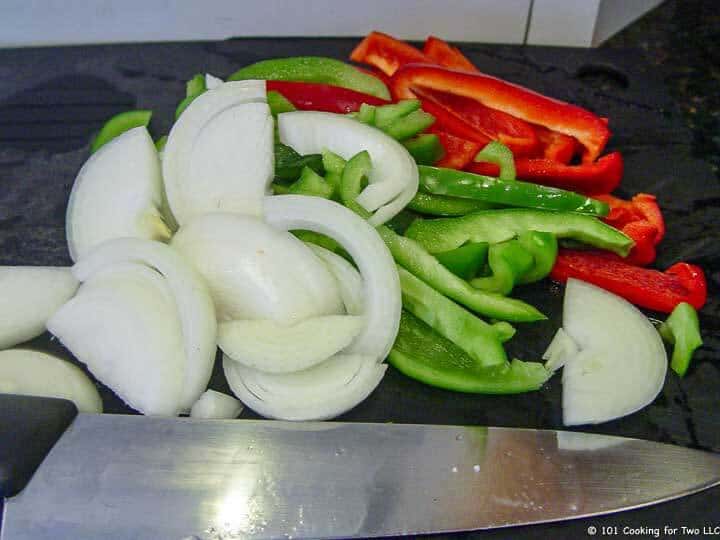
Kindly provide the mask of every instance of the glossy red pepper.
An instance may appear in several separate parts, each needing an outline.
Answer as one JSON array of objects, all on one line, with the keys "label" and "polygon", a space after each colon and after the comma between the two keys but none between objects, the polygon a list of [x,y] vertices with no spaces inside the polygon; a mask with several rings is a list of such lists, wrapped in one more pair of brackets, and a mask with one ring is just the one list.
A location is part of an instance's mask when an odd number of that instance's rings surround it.
[{"label": "glossy red pepper", "polygon": [[435,133],[438,137],[444,149],[444,156],[434,165],[441,167],[457,169],[461,169],[471,162],[480,150],[482,149],[483,145],[457,137],[439,129],[434,125],[430,130],[431,133]]},{"label": "glossy red pepper", "polygon": [[535,130],[527,123],[501,111],[495,110],[487,107],[478,101],[450,93],[418,88],[414,92],[421,98],[424,110],[436,117],[436,122],[445,130],[457,136],[466,138],[484,145],[493,140],[497,140],[508,146],[515,155],[526,155],[531,154],[538,148],[538,140]]},{"label": "glossy red pepper", "polygon": [[411,99],[417,97],[416,89],[450,93],[475,100],[492,109],[501,111],[528,123],[537,124],[557,132],[573,137],[584,147],[583,160],[587,163],[592,163],[599,157],[609,138],[610,133],[605,122],[599,117],[586,109],[547,97],[525,88],[482,73],[472,73],[457,71],[430,65],[404,65],[395,72],[391,79],[391,90],[395,99]]},{"label": "glossy red pepper", "polygon": [[383,33],[374,31],[367,36],[355,47],[350,56],[352,61],[373,66],[387,75],[391,76],[403,65],[410,63],[423,63],[432,64],[436,62],[428,57],[419,50],[411,45]]},{"label": "glossy red pepper", "polygon": [[[520,157],[515,160],[517,178],[523,180],[574,191],[589,195],[605,194],[611,192],[619,185],[623,172],[623,161],[620,152],[613,152],[602,157],[595,162],[576,165],[567,165],[543,158],[530,158]],[[497,176],[500,170],[495,164],[481,162],[468,164],[467,170],[479,174],[491,176]]]},{"label": "glossy red pepper", "polygon": [[561,249],[550,275],[556,281],[564,282],[569,278],[576,278],[596,285],[622,297],[639,306],[652,310],[669,313],[681,302],[687,302],[697,309],[702,308],[707,299],[707,287],[705,277],[701,268],[695,265],[681,262],[673,265],[664,272],[632,265],[612,253],[604,252],[567,250]]},{"label": "glossy red pepper", "polygon": [[324,84],[268,80],[266,83],[268,91],[275,91],[286,97],[297,109],[323,111],[342,114],[357,111],[364,102],[370,105],[385,105],[389,102],[374,96],[358,92],[345,88]]},{"label": "glossy red pepper", "polygon": [[422,52],[436,63],[447,68],[463,70],[473,72],[479,71],[472,63],[460,50],[441,39],[434,36],[429,36],[425,42]]},{"label": "glossy red pepper", "polygon": [[577,144],[574,138],[567,135],[550,130],[541,126],[534,125],[533,128],[537,135],[539,141],[540,151],[538,157],[542,157],[562,164],[566,164],[570,163],[578,148]]}]

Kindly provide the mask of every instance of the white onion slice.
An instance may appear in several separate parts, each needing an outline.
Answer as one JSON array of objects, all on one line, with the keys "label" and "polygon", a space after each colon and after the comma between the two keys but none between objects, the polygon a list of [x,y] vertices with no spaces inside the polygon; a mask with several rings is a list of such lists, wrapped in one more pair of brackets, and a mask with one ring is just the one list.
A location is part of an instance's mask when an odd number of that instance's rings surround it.
[{"label": "white onion slice", "polygon": [[632,413],[651,403],[662,389],[667,369],[667,357],[664,345],[657,331],[641,311],[624,299],[593,285],[571,278],[567,284],[564,301],[563,326],[566,332],[580,346],[580,352],[566,360],[563,373],[563,420],[566,425],[591,424],[612,420]]},{"label": "white onion slice", "polygon": [[287,373],[306,369],[322,362],[343,349],[357,336],[364,326],[364,318],[360,316],[339,315],[311,317],[290,326],[284,325],[268,320],[241,320],[231,321],[219,324],[218,345],[228,357],[248,367],[269,373]]},{"label": "white onion slice", "polygon": [[567,360],[575,356],[579,351],[579,347],[575,341],[562,328],[559,328],[548,347],[541,357],[546,361],[545,367],[552,372],[553,372],[564,366]]},{"label": "white onion slice", "polygon": [[172,127],[164,150],[162,166],[168,202],[175,218],[181,226],[195,216],[210,212],[230,211],[260,215],[262,197],[267,193],[274,174],[273,119],[266,101],[265,82],[251,80],[224,83],[197,96]]},{"label": "white onion slice", "polygon": [[5,393],[67,399],[74,402],[80,412],[89,413],[101,413],[103,408],[102,402],[96,387],[90,379],[77,367],[66,361],[47,353],[32,350],[20,349],[13,349],[0,352],[0,393]]},{"label": "white onion slice", "polygon": [[168,286],[172,293],[180,319],[184,345],[184,379],[181,403],[183,410],[188,410],[206,388],[211,374],[216,352],[217,325],[214,307],[208,288],[202,278],[182,256],[165,244],[137,239],[127,238],[109,241],[96,248],[73,267],[73,273],[78,280],[84,281],[103,268],[125,262],[138,262],[153,268],[165,277]]},{"label": "white onion slice", "polygon": [[181,410],[184,365],[183,337],[174,300],[166,281],[154,270],[139,264],[125,263],[97,272],[82,284],[76,296],[59,309],[48,322],[48,329],[101,381],[109,387],[133,408],[145,414],[169,416],[177,415]]},{"label": "white onion slice", "polygon": [[205,84],[207,90],[212,90],[223,84],[225,82],[221,79],[209,73],[205,73]]},{"label": "white onion slice", "polygon": [[363,280],[356,268],[344,258],[320,246],[313,244],[307,244],[313,251],[326,265],[337,281],[341,297],[347,313],[351,315],[358,315],[363,313],[364,300],[363,299]]},{"label": "white onion slice", "polygon": [[356,121],[343,115],[313,111],[294,111],[278,115],[278,129],[281,142],[292,147],[301,154],[319,153],[327,149],[347,159],[364,150],[370,154],[373,166],[368,178],[369,184],[358,196],[357,201],[366,210],[375,213],[369,220],[372,225],[379,225],[389,220],[407,205],[417,192],[419,179],[417,165],[412,157],[404,146],[378,129]]},{"label": "white onion slice", "polygon": [[328,236],[340,243],[353,259],[363,279],[365,304],[364,313],[367,323],[360,335],[343,352],[347,354],[368,355],[382,361],[390,351],[398,332],[401,309],[401,294],[398,274],[391,254],[375,229],[352,211],[339,204],[321,198],[297,195],[280,195],[265,198],[265,218],[268,223],[283,230],[311,230]]},{"label": "white onion slice", "polygon": [[234,419],[241,413],[243,406],[241,402],[233,397],[210,389],[203,393],[199,400],[192,406],[190,413],[191,418],[216,419]]},{"label": "white onion slice", "polygon": [[16,266],[0,267],[0,330],[0,349],[9,348],[38,336],[45,331],[46,322],[57,309],[73,296],[79,284],[68,268]]},{"label": "white onion slice", "polygon": [[307,246],[291,234],[276,229],[254,217],[232,214],[208,214],[193,220],[182,227],[170,245],[190,261],[205,279],[215,302],[218,320],[223,321],[239,319],[267,319],[286,324],[291,324],[309,317],[342,313],[342,303],[336,282],[329,270]]},{"label": "white onion slice", "polygon": [[160,209],[163,203],[160,164],[155,146],[146,128],[136,127],[122,134],[105,145],[88,159],[79,172],[73,185],[66,213],[66,234],[71,258],[76,261],[94,247],[109,239],[123,237],[134,237],[165,241],[170,238],[170,232],[161,215]]},{"label": "white onion slice", "polygon": [[222,358],[226,378],[233,392],[244,403],[258,413],[267,417],[296,421],[329,419],[348,411],[366,398],[376,387],[384,375],[387,364],[378,364],[374,356],[352,355],[341,354],[330,358],[324,362],[306,370],[285,374],[270,374],[247,368],[227,357]]}]

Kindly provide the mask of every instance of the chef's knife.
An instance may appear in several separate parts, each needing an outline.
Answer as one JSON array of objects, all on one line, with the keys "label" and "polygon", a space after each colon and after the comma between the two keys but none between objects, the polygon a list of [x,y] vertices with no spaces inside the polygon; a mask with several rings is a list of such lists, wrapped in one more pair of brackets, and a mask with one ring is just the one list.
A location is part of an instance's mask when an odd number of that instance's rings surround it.
[{"label": "chef's knife", "polygon": [[[146,539],[349,538],[470,530],[547,522],[601,514],[650,505],[720,484],[720,455],[641,440],[561,431],[499,428],[351,423],[296,423],[244,420],[220,421],[116,415],[68,414],[67,401],[0,396],[2,451],[0,466],[0,489],[21,488],[24,469],[19,466],[40,436],[72,421],[23,490],[5,501],[1,540],[41,539]],[[36,411],[45,411],[42,421]]]}]

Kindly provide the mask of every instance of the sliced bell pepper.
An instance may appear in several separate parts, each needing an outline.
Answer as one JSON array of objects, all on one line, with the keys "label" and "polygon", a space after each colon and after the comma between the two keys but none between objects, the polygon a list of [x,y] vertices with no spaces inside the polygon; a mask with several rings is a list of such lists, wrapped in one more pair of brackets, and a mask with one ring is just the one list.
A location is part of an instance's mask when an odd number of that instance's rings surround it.
[{"label": "sliced bell pepper", "polygon": [[418,168],[420,185],[423,190],[433,194],[480,200],[497,205],[574,212],[604,217],[608,211],[608,204],[573,192],[520,181],[504,181],[500,179],[452,169],[420,165]]},{"label": "sliced bell pepper", "polygon": [[476,100],[449,92],[438,91],[426,88],[413,87],[413,92],[422,99],[423,108],[438,118],[438,125],[443,129],[457,136],[466,138],[479,143],[484,146],[490,142],[497,140],[509,147],[515,155],[527,155],[533,153],[538,147],[538,138],[532,127],[526,122],[502,111],[493,109]]},{"label": "sliced bell pepper", "polygon": [[441,253],[435,255],[439,262],[456,275],[463,279],[468,280],[474,277],[486,262],[489,245],[483,242],[477,243],[469,243],[456,249]]},{"label": "sliced bell pepper", "polygon": [[522,284],[532,283],[540,280],[544,278],[549,274],[553,267],[558,253],[558,242],[556,236],[552,233],[537,231],[524,231],[519,234],[517,240],[533,257],[533,267],[528,271],[519,277],[517,283]]},{"label": "sliced bell pepper", "polygon": [[291,194],[314,196],[330,199],[333,195],[334,187],[330,184],[321,176],[311,168],[306,166],[302,170],[299,179],[289,186],[288,193]]},{"label": "sliced bell pepper", "polygon": [[371,68],[367,69],[359,66],[354,66],[357,70],[361,72],[377,78],[381,81],[388,87],[390,83],[390,77],[381,71],[375,68]]},{"label": "sliced bell pepper", "polygon": [[104,145],[128,130],[138,127],[148,125],[152,116],[152,111],[148,110],[132,110],[117,114],[109,119],[102,127],[91,143],[91,153],[94,153]]},{"label": "sliced bell pepper", "polygon": [[406,140],[402,143],[418,164],[431,165],[442,159],[444,153],[444,149],[437,134],[425,133]]},{"label": "sliced bell pepper", "polygon": [[413,199],[408,204],[407,208],[419,213],[443,217],[453,217],[462,216],[475,211],[493,208],[493,205],[481,201],[429,194],[422,191],[418,191]]},{"label": "sliced bell pepper", "polygon": [[514,156],[512,152],[509,148],[498,141],[491,141],[475,156],[474,161],[482,161],[496,164],[499,168],[498,178],[503,181],[512,181],[516,180],[516,171],[514,163]]},{"label": "sliced bell pepper", "polygon": [[486,242],[493,244],[510,240],[522,232],[531,230],[552,233],[559,239],[567,238],[598,248],[615,252],[622,256],[627,255],[634,242],[620,231],[591,216],[574,213],[518,208],[509,209],[480,211],[457,218],[444,218],[429,220],[417,220],[410,225],[405,234],[418,242],[430,253],[437,253],[457,248],[468,242]]},{"label": "sliced bell pepper", "polygon": [[689,303],[681,302],[674,309],[667,319],[661,325],[658,330],[664,340],[674,346],[671,361],[671,367],[681,378],[686,373],[695,350],[700,347],[703,343],[700,331],[698,316],[696,311]]},{"label": "sliced bell pepper", "polygon": [[707,287],[705,277],[701,268],[695,265],[686,263],[676,263],[664,272],[631,265],[613,254],[603,252],[570,250],[562,249],[559,253],[550,278],[564,283],[568,278],[576,278],[596,285],[622,297],[639,306],[652,310],[669,313],[681,302],[686,302],[700,310],[707,300]]},{"label": "sliced bell pepper", "polygon": [[551,374],[540,362],[525,362],[515,359],[494,367],[483,368],[453,342],[441,336],[420,320],[403,310],[398,335],[388,360],[391,365],[407,376],[429,385],[453,391],[489,394],[511,394],[536,390],[544,384]]},{"label": "sliced bell pepper", "polygon": [[543,126],[549,129],[576,138],[584,148],[583,161],[592,163],[599,157],[609,138],[610,132],[606,124],[601,118],[589,111],[580,107],[547,97],[525,88],[485,74],[449,70],[441,67],[426,65],[405,65],[395,72],[391,80],[391,89],[396,99],[409,99],[417,96],[416,89],[448,93],[472,99],[494,110],[501,111],[526,122]]},{"label": "sliced bell pepper", "polygon": [[426,39],[422,52],[436,63],[446,68],[475,72],[479,71],[464,54],[460,50],[441,39],[434,36],[431,36]]},{"label": "sliced bell pepper", "polygon": [[411,45],[380,32],[375,31],[366,36],[355,48],[349,57],[352,61],[373,66],[390,77],[400,66],[410,63],[424,63],[435,64],[434,60],[428,57],[419,50]]},{"label": "sliced bell pepper", "polygon": [[436,123],[431,127],[430,131],[438,136],[440,142],[444,149],[444,153],[442,158],[436,162],[435,166],[454,169],[462,169],[471,162],[482,147],[482,145],[478,143],[454,136],[447,132],[437,128],[437,116]]},{"label": "sliced bell pepper", "polygon": [[276,179],[284,181],[294,181],[299,177],[304,167],[308,166],[319,174],[324,174],[322,158],[319,154],[313,154],[302,156],[290,147],[276,142],[274,149],[274,158],[275,168],[274,175]]},{"label": "sliced bell pepper", "polygon": [[383,105],[389,103],[388,101],[369,94],[359,92],[338,86],[318,83],[268,80],[266,84],[267,92],[278,92],[297,108],[301,110],[309,110],[322,111],[343,114],[358,111],[362,104],[377,105]]},{"label": "sliced bell pepper", "polygon": [[[258,79],[278,81],[289,81],[326,84],[345,88],[386,100],[391,99],[388,89],[383,82],[376,77],[361,72],[348,64],[332,58],[305,56],[301,57],[280,58],[261,61],[244,67],[232,74],[228,79],[230,81],[252,79]],[[269,89],[280,91],[277,87]],[[286,97],[292,101],[291,96]]]},{"label": "sliced bell pepper", "polygon": [[266,92],[267,101],[271,114],[275,117],[281,113],[294,111],[296,108],[287,98],[277,91],[271,90]]},{"label": "sliced bell pepper", "polygon": [[488,265],[491,272],[490,276],[476,278],[470,281],[473,286],[486,291],[506,295],[510,293],[522,275],[530,271],[533,266],[533,257],[516,239],[491,245],[488,254]]},{"label": "sliced bell pepper", "polygon": [[539,157],[543,157],[552,161],[559,163],[566,164],[570,163],[576,152],[578,147],[574,138],[570,136],[550,130],[541,126],[535,125],[533,127],[537,135],[542,153]]},{"label": "sliced bell pepper", "polygon": [[[602,157],[595,162],[576,165],[565,165],[548,159],[519,157],[515,161],[516,173],[518,178],[527,181],[574,191],[590,195],[606,194],[617,188],[622,177],[623,171],[623,160],[620,152],[612,152]],[[478,162],[467,164],[466,169],[477,174],[492,176],[497,176],[499,169],[497,165],[485,162]]]}]

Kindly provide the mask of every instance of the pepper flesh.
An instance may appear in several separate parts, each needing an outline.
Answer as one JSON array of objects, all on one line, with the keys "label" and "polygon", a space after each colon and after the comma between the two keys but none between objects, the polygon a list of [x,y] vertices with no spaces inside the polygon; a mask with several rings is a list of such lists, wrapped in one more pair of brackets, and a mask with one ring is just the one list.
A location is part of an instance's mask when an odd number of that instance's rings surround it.
[{"label": "pepper flesh", "polygon": [[267,80],[266,87],[268,92],[277,92],[287,99],[296,108],[302,110],[312,110],[343,114],[358,111],[363,104],[376,105],[386,105],[388,101],[375,96],[339,86],[319,83],[287,81]]},{"label": "pepper flesh", "polygon": [[622,256],[627,255],[634,242],[624,234],[594,217],[580,214],[515,208],[508,209],[480,211],[457,218],[443,218],[431,220],[416,220],[406,231],[406,236],[413,238],[431,253],[446,251],[459,247],[467,242],[478,242],[499,243],[513,238],[524,231],[533,230],[552,233],[558,238],[568,238],[588,245],[615,252]]},{"label": "pepper flesh", "polygon": [[686,302],[700,310],[707,300],[707,287],[705,277],[701,268],[695,265],[686,263],[676,263],[663,272],[631,265],[610,253],[591,251],[581,251],[562,249],[559,253],[550,278],[564,283],[568,278],[576,278],[591,283],[620,296],[641,307],[661,312],[670,313],[680,302]]},{"label": "pepper flesh", "polygon": [[420,186],[430,193],[478,200],[500,205],[572,212],[602,216],[607,214],[608,206],[603,202],[569,191],[518,181],[504,181],[500,179],[451,169],[418,165]]},{"label": "pepper flesh", "polygon": [[430,131],[438,136],[440,142],[444,149],[443,157],[435,163],[436,166],[445,168],[460,169],[464,168],[467,164],[471,163],[475,156],[482,146],[480,144],[457,137],[436,127],[437,121],[436,117],[436,124],[431,127]]},{"label": "pepper flesh", "polygon": [[491,394],[512,394],[539,389],[551,375],[539,362],[524,362],[514,359],[496,367],[482,368],[469,356],[452,342],[434,332],[424,323],[403,310],[398,335],[388,359],[389,363],[407,376],[432,386],[460,392]]},{"label": "pepper flesh", "polygon": [[494,205],[481,201],[429,194],[419,190],[407,206],[411,210],[423,214],[442,217],[455,217],[462,216],[475,211],[487,209],[494,207]]},{"label": "pepper flesh", "polygon": [[440,160],[444,154],[444,150],[438,135],[430,133],[424,133],[406,140],[402,143],[418,164],[431,165]]},{"label": "pepper flesh", "polygon": [[374,31],[367,35],[355,48],[351,53],[350,59],[355,62],[371,65],[390,77],[400,66],[410,63],[427,63],[434,64],[433,60],[411,45],[380,32]]},{"label": "pepper flesh", "polygon": [[456,275],[465,280],[469,280],[475,276],[486,261],[489,245],[483,242],[477,243],[470,243],[450,251],[439,253],[435,255],[439,262]]},{"label": "pepper flesh", "polygon": [[425,65],[406,65],[397,70],[391,79],[393,95],[398,99],[408,99],[416,97],[415,88],[426,89],[454,94],[475,100],[489,108],[501,111],[526,122],[540,125],[549,129],[575,138],[584,148],[583,158],[585,162],[593,162],[599,157],[609,138],[610,132],[605,122],[599,117],[586,109],[544,96],[533,91],[488,75],[449,70],[441,67]]},{"label": "pepper flesh", "polygon": [[528,272],[533,266],[533,256],[515,240],[510,240],[505,242],[491,245],[488,254],[488,262],[492,275],[473,279],[471,283],[474,287],[491,292],[506,295],[510,293],[522,275]]},{"label": "pepper flesh", "polygon": [[[289,81],[311,83],[319,83],[341,87],[377,97],[386,100],[390,100],[390,94],[384,83],[377,78],[361,72],[344,62],[331,58],[307,56],[303,57],[280,58],[261,61],[242,68],[231,75],[227,80],[231,81],[235,80],[258,79],[281,81]],[[270,89],[279,91],[277,87]],[[284,96],[291,100],[290,96]]]},{"label": "pepper flesh", "polygon": [[700,331],[698,316],[696,310],[689,304],[681,301],[673,310],[667,319],[659,326],[659,331],[664,340],[674,346],[671,359],[671,367],[680,377],[684,376],[688,368],[695,350],[700,347],[703,343]]},{"label": "pepper flesh", "polygon": [[444,67],[473,72],[479,71],[472,63],[460,50],[441,39],[434,36],[431,36],[426,39],[422,52],[436,63]]},{"label": "pepper flesh", "polygon": [[[516,173],[518,178],[528,181],[574,191],[590,195],[606,194],[617,188],[620,183],[623,172],[623,160],[620,152],[612,152],[591,163],[584,163],[577,165],[567,165],[544,158],[536,158],[518,157],[515,161]],[[496,176],[499,172],[497,165],[485,162],[469,163],[466,169],[477,174]]]}]

